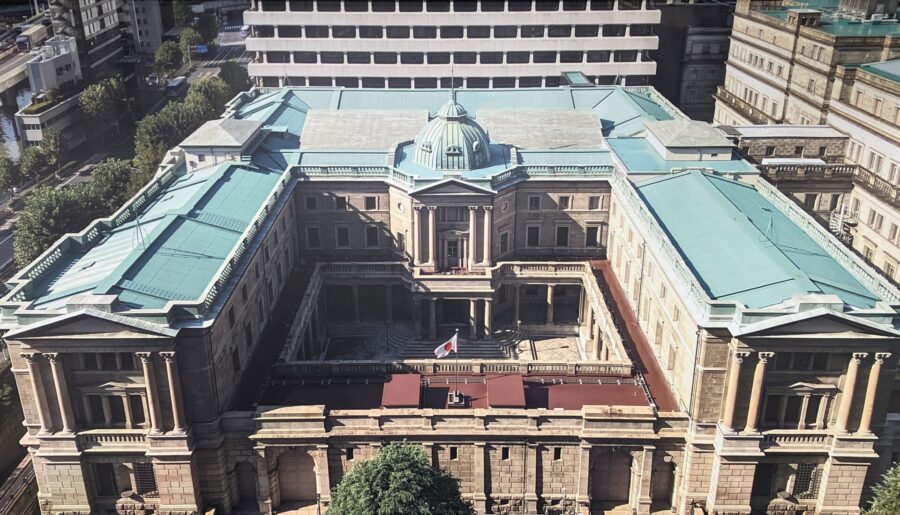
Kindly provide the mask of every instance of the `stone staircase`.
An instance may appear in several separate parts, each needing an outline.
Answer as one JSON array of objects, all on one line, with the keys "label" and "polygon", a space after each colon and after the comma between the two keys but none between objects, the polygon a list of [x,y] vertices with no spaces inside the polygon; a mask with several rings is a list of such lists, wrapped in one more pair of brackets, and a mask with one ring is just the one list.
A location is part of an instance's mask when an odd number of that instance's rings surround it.
[{"label": "stone staircase", "polygon": [[[505,352],[503,351],[496,341],[470,341],[466,338],[460,336],[458,342],[458,356],[452,353],[444,359],[448,360],[457,359],[509,359]],[[434,349],[444,341],[417,341],[409,340],[405,346],[396,356],[401,359],[435,359]]]}]

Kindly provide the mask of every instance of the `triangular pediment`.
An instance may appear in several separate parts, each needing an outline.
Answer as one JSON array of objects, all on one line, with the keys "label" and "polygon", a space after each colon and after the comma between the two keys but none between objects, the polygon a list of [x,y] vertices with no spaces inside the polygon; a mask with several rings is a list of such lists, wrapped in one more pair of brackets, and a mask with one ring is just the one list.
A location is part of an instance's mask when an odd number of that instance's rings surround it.
[{"label": "triangular pediment", "polygon": [[731,333],[735,336],[744,337],[760,337],[803,338],[836,339],[893,338],[900,337],[900,333],[894,329],[860,317],[825,309],[815,309],[806,312],[789,314],[742,326]]},{"label": "triangular pediment", "polygon": [[177,334],[177,330],[166,326],[115,314],[103,312],[92,309],[84,309],[32,324],[16,327],[6,333],[5,338],[18,340],[37,339],[69,339],[73,338],[110,339],[167,339],[174,338]]},{"label": "triangular pediment", "polygon": [[493,191],[458,179],[445,179],[434,183],[430,184],[412,192],[411,195],[415,197],[420,196],[460,196],[483,195],[493,195]]}]

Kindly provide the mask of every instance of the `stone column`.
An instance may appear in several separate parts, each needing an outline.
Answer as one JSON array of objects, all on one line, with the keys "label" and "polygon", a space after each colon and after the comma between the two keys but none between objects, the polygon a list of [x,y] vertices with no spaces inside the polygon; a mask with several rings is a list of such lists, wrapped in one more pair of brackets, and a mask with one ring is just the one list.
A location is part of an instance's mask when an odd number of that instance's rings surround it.
[{"label": "stone column", "polygon": [[547,294],[546,299],[547,303],[546,318],[546,325],[554,325],[554,308],[553,299],[554,289],[554,285],[548,283],[547,288]]},{"label": "stone column", "polygon": [[57,353],[46,353],[45,355],[50,363],[52,376],[54,381],[54,386],[61,417],[62,421],[62,432],[71,434],[75,427],[74,417],[70,401],[69,392],[61,358]]},{"label": "stone column", "polygon": [[352,291],[353,311],[353,315],[354,323],[360,323],[359,295],[358,289],[358,285],[354,284],[351,287]]},{"label": "stone column", "polygon": [[868,380],[860,423],[858,432],[863,433],[871,433],[871,422],[877,393],[877,389],[880,373],[884,360],[890,357],[891,353],[875,353],[875,360],[872,365]]},{"label": "stone column", "polygon": [[328,445],[317,445],[316,450],[313,455],[315,464],[317,484],[317,489],[320,496],[320,502],[325,503],[319,508],[327,508],[327,505],[330,501],[331,482],[330,479],[330,464],[328,458]]},{"label": "stone column", "polygon": [[602,352],[603,342],[602,340],[600,328],[595,326],[591,326],[593,330],[593,352],[595,359],[600,359]]},{"label": "stone column", "polygon": [[411,232],[412,256],[414,264],[417,266],[421,264],[420,253],[420,248],[419,219],[421,215],[421,206],[415,206],[414,209],[411,220]]},{"label": "stone column", "polygon": [[477,329],[476,325],[477,321],[477,299],[470,299],[470,306],[469,329],[469,339],[473,341],[477,339]]},{"label": "stone column", "polygon": [[862,359],[867,357],[868,353],[853,353],[848,366],[848,371],[845,380],[840,404],[835,427],[836,432],[841,433],[846,433],[855,389],[859,365]]},{"label": "stone column", "polygon": [[49,418],[49,410],[44,390],[39,366],[36,360],[39,353],[22,353],[18,356],[24,360],[28,366],[29,377],[32,387],[32,393],[36,401],[37,407],[37,413],[40,426],[40,430],[39,434],[46,434],[50,432]]},{"label": "stone column", "polygon": [[745,427],[745,432],[757,432],[758,415],[762,398],[762,393],[764,382],[766,365],[768,361],[774,354],[773,352],[758,352],[758,361],[755,368],[751,393],[750,402],[747,414],[747,419]]},{"label": "stone column", "polygon": [[514,288],[514,293],[513,300],[514,304],[513,317],[513,322],[518,328],[518,323],[520,320],[520,285],[515,283]]},{"label": "stone column", "polygon": [[477,237],[477,225],[476,227],[477,210],[477,206],[469,206],[469,219],[468,256],[468,270],[471,271],[475,265],[476,261]]},{"label": "stone column", "polygon": [[537,484],[537,475],[539,452],[539,448],[537,444],[530,442],[526,442],[524,448],[525,469],[524,486],[525,513],[537,513],[538,505]]},{"label": "stone column", "polygon": [[173,421],[174,425],[173,432],[184,432],[185,428],[184,411],[181,399],[180,384],[180,379],[177,372],[177,365],[175,361],[175,352],[161,352],[160,356],[164,358],[166,366],[167,382],[168,380],[170,401],[172,407]]},{"label": "stone column", "polygon": [[579,450],[579,466],[577,490],[576,495],[576,499],[579,509],[578,513],[583,513],[585,508],[589,508],[590,502],[590,462],[591,446],[589,443],[582,441]]},{"label": "stone column", "polygon": [[151,429],[151,433],[158,434],[161,432],[161,415],[156,386],[152,356],[151,352],[140,352],[136,353],[142,364],[148,404],[150,409],[149,414]]},{"label": "stone column", "polygon": [[723,427],[727,432],[734,432],[734,415],[735,405],[739,382],[739,378],[743,359],[749,356],[749,352],[734,352],[732,356],[732,369],[727,388],[726,400],[723,419]]},{"label": "stone column", "polygon": [[429,301],[429,339],[434,340],[437,338],[436,333],[436,305],[437,299],[431,298]]},{"label": "stone column", "polygon": [[[604,342],[602,346],[600,358],[601,361],[608,361],[609,359],[610,344],[605,342]],[[598,325],[597,331],[600,332],[600,329]],[[602,336],[601,334],[601,338],[602,340]]]},{"label": "stone column", "polygon": [[436,266],[437,247],[436,240],[436,206],[428,206],[427,208],[429,212],[429,225],[428,229],[429,247],[429,259],[426,265],[434,267]]},{"label": "stone column", "polygon": [[485,458],[486,448],[485,442],[478,441],[474,443],[474,457],[472,467],[472,472],[474,476],[474,507],[478,513],[487,513],[487,508],[486,503],[487,497],[485,492],[486,488]]},{"label": "stone column", "polygon": [[640,455],[641,459],[640,470],[640,478],[639,489],[637,499],[637,514],[649,514],[652,501],[652,493],[651,489],[652,479],[652,468],[655,446],[648,445],[643,447],[643,451]]},{"label": "stone column", "polygon": [[121,401],[123,404],[124,414],[125,416],[126,428],[131,429],[135,427],[131,407],[128,394],[123,394],[125,395],[120,396]]},{"label": "stone column", "polygon": [[483,261],[483,266],[490,267],[492,264],[491,254],[492,246],[492,206],[484,206],[483,235],[484,240]]},{"label": "stone column", "polygon": [[417,296],[413,298],[413,313],[414,335],[416,340],[421,340],[423,335],[422,326],[423,319],[422,314],[422,300]]},{"label": "stone column", "polygon": [[489,341],[492,337],[493,330],[492,329],[492,299],[487,297],[484,301],[484,338]]},{"label": "stone column", "polygon": [[388,322],[393,322],[393,308],[392,287],[391,283],[385,286],[386,300],[386,318]]}]

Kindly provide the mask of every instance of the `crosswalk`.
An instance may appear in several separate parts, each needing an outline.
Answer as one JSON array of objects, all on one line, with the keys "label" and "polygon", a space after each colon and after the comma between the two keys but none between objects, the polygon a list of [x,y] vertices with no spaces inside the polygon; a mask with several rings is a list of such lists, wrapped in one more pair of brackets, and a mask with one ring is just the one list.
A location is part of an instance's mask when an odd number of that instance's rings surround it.
[{"label": "crosswalk", "polygon": [[211,59],[204,61],[203,65],[211,67],[215,66],[219,66],[229,60],[233,60],[241,64],[246,64],[250,59],[249,53],[248,55],[242,46],[226,46],[228,47],[219,48],[216,53]]},{"label": "crosswalk", "polygon": [[243,47],[245,44],[244,40],[233,40],[225,41],[219,40],[216,44],[220,47]]}]

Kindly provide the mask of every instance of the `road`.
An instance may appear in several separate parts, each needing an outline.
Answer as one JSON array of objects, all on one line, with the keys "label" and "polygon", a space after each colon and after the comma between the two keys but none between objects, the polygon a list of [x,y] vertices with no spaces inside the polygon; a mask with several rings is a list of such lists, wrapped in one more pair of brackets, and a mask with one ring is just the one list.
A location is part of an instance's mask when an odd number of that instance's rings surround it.
[{"label": "road", "polygon": [[224,29],[217,38],[216,43],[216,49],[214,54],[205,59],[198,60],[198,68],[188,79],[189,83],[202,78],[215,75],[218,72],[216,68],[227,61],[232,60],[245,67],[249,63],[250,58],[245,49],[245,43],[239,32],[239,26],[229,26]]},{"label": "road", "polygon": [[0,63],[0,77],[2,77],[15,68],[20,67],[27,61],[34,57],[28,52],[21,52]]}]

